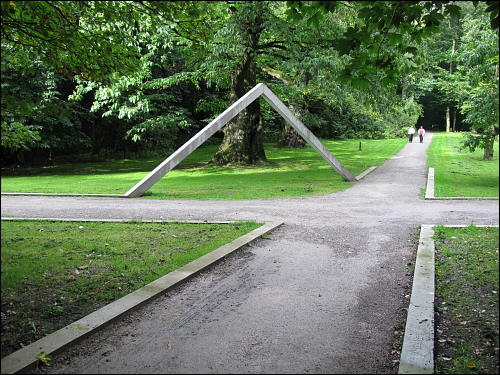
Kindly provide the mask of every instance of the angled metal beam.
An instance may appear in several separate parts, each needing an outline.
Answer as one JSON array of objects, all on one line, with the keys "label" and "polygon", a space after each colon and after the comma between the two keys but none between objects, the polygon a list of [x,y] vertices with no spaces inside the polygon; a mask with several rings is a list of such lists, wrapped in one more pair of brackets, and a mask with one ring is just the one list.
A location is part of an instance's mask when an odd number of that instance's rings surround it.
[{"label": "angled metal beam", "polygon": [[264,86],[263,96],[270,105],[286,120],[334,169],[338,171],[341,176],[348,181],[358,181],[329,151],[319,140],[288,108],[267,86]]},{"label": "angled metal beam", "polygon": [[125,194],[128,197],[136,197],[140,196],[159,180],[167,173],[180,163],[183,159],[189,155],[209,138],[237,115],[262,94],[264,84],[260,83],[253,88],[229,107],[221,114],[201,130],[194,136],[140,181]]},{"label": "angled metal beam", "polygon": [[336,170],[348,181],[358,181],[321,143],[293,114],[274,94],[265,84],[259,83],[246,94],[234,103],[215,119],[194,136],[140,181],[125,194],[126,197],[139,197],[190,154],[243,110],[260,96],[263,95],[266,100],[281,116],[285,118],[296,131]]}]

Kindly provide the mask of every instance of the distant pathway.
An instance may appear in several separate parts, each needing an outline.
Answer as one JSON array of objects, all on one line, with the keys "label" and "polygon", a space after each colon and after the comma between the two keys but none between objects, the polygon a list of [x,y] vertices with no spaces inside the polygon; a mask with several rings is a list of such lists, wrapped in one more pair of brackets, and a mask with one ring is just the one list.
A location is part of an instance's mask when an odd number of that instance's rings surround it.
[{"label": "distant pathway", "polygon": [[196,277],[87,339],[80,344],[62,353],[49,371],[58,373],[385,373],[397,371],[397,365],[391,361],[399,355],[391,353],[395,330],[404,328],[411,272],[407,264],[414,259],[416,234],[420,224],[498,224],[499,201],[426,201],[418,197],[426,182],[426,151],[433,134],[427,134],[425,144],[409,143],[395,156],[350,189],[327,196],[291,199],[241,201],[174,201],[143,199],[109,199],[26,197],[1,197],[1,216],[32,217],[234,220],[280,220],[286,223],[266,239],[261,239]]}]

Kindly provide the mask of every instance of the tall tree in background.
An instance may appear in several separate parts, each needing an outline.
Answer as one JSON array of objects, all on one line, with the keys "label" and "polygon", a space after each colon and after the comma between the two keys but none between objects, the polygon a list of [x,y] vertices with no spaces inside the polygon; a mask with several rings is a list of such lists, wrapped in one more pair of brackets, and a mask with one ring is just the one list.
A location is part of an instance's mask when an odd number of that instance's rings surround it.
[{"label": "tall tree in background", "polygon": [[[32,148],[34,143],[39,147],[52,148],[62,147],[62,143],[78,143],[78,137],[85,144],[85,139],[78,129],[79,125],[78,107],[67,102],[67,92],[65,98],[59,91],[63,80],[70,81],[74,76],[83,75],[90,79],[106,79],[113,71],[134,72],[136,65],[134,61],[139,57],[139,51],[132,36],[132,28],[128,26],[139,16],[133,9],[120,2],[24,1],[1,1],[2,81],[2,147],[25,150]],[[22,87],[29,80],[32,88]],[[60,125],[59,131],[55,131],[55,123]],[[61,132],[65,128],[77,131]],[[40,136],[50,134],[49,138]],[[25,92],[19,93],[22,88]]]},{"label": "tall tree in background", "polygon": [[[459,36],[457,31],[458,27],[452,24],[457,24],[457,18],[449,18],[449,25],[451,40],[451,44],[449,60],[449,73],[451,76],[454,72],[455,66],[455,56],[457,45],[457,41]],[[451,126],[451,117],[453,117],[453,131],[455,131],[456,117],[456,108],[451,109],[451,105],[449,103],[446,109],[446,132],[450,132]]]},{"label": "tall tree in background", "polygon": [[476,134],[469,135],[463,145],[473,151],[477,148],[484,149],[484,159],[491,159],[493,155],[493,144],[499,133],[499,46],[498,33],[486,26],[488,17],[482,4],[468,14],[464,21],[464,31],[461,47],[458,51],[458,69],[461,76],[465,77],[461,90],[456,92],[460,99],[460,109],[466,117],[465,121],[469,123]]},{"label": "tall tree in background", "polygon": [[472,152],[477,148],[484,149],[484,159],[490,159],[493,154],[493,143],[498,134],[498,34],[495,30],[495,22],[490,22],[494,13],[494,4],[464,2],[459,4],[461,9],[459,16],[442,23],[439,30],[424,48],[427,52],[425,69],[427,72],[419,78],[417,86],[422,90],[436,90],[437,97],[446,107],[446,131],[455,130],[455,124],[457,116],[457,109],[465,117],[464,122],[468,123],[470,128],[476,134],[468,134],[464,141],[464,146]]},{"label": "tall tree in background", "polygon": [[[251,1],[249,2],[236,2],[227,9],[232,14],[228,20],[229,26],[227,30],[234,32],[233,37],[227,39],[234,44],[228,48],[233,52],[232,60],[230,104],[234,103],[253,87],[257,84],[257,53],[262,47],[260,41],[268,16],[271,12],[268,2]],[[237,118],[224,127],[224,138],[214,159],[217,164],[224,164],[233,162],[253,164],[260,160],[266,160],[263,144],[260,104],[257,99],[236,117]]]},{"label": "tall tree in background", "polygon": [[442,113],[435,115],[440,118],[444,119],[445,131],[456,130],[458,100],[456,93],[456,83],[457,71],[456,52],[460,44],[460,40],[463,30],[463,13],[469,11],[466,8],[472,4],[463,2],[465,3],[460,3],[461,12],[441,22],[437,31],[421,48],[423,55],[424,62],[421,70],[418,74],[418,88],[421,92],[421,96],[427,95],[427,98],[432,100],[437,110],[442,110]]},{"label": "tall tree in background", "polygon": [[[250,2],[128,1],[122,2],[17,1],[2,3],[2,52],[7,52],[10,58],[2,58],[2,74],[6,65],[29,68],[29,62],[39,60],[66,80],[74,79],[78,85],[73,98],[93,101],[92,109],[97,115],[115,118],[124,123],[127,136],[139,142],[151,142],[155,139],[170,139],[172,147],[179,131],[199,124],[198,111],[203,112],[208,119],[239,98],[258,81],[267,81],[276,93],[304,114],[307,124],[325,136],[342,137],[363,134],[384,136],[384,130],[397,125],[405,111],[411,112],[408,121],[418,112],[408,83],[410,75],[424,64],[422,41],[433,36],[448,15],[460,13],[460,6],[451,1],[405,2],[294,2]],[[215,158],[220,164],[234,162],[253,163],[265,159],[261,133],[263,112],[269,117],[267,106],[256,103],[227,126],[222,144]],[[471,66],[462,55],[458,33],[453,51],[453,39],[447,48],[457,57],[443,66],[448,77],[459,77],[459,66]],[[13,136],[7,140],[11,146],[29,133],[28,122],[7,127]],[[498,6],[496,2],[486,2],[491,25],[498,21]],[[11,90],[10,111],[19,115],[24,109],[16,106],[15,91]],[[449,85],[450,105],[458,103],[455,86]],[[467,113],[472,124],[472,106],[462,100],[462,112]],[[477,85],[481,74],[467,74],[469,85]],[[15,124],[2,113],[2,143],[4,139],[4,124]],[[487,15],[481,22],[488,25]],[[443,84],[452,80],[442,79]]]}]

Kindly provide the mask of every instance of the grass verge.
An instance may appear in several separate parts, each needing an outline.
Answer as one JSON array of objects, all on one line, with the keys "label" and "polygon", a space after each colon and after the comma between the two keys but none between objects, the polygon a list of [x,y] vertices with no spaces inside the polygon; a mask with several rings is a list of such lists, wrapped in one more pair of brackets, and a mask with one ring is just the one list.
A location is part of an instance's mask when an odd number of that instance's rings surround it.
[{"label": "grass verge", "polygon": [[491,160],[483,160],[483,151],[478,149],[473,154],[466,150],[460,150],[462,140],[465,133],[434,133],[432,142],[428,149],[428,166],[435,169],[435,197],[499,197],[499,144],[495,141],[494,152],[494,158]]},{"label": "grass verge", "polygon": [[441,226],[435,226],[436,264],[436,297],[435,301],[436,319],[435,372],[445,374],[465,374],[474,373],[493,374],[499,372],[499,301],[498,297],[499,269],[499,229],[469,226],[465,228],[448,228]]},{"label": "grass verge", "polygon": [[115,300],[133,291],[260,226],[260,224],[249,222],[225,224],[139,223],[20,221],[9,222],[1,222],[1,283],[2,291],[1,314],[1,358],[71,323]]},{"label": "grass verge", "polygon": [[[270,144],[266,144],[267,163],[254,166],[233,165],[222,167],[209,163],[219,146],[213,145],[200,147],[157,183],[146,193],[145,197],[157,199],[190,199],[199,200],[212,199],[227,200],[250,199],[269,199],[327,194],[346,189],[354,184],[343,180],[341,176],[327,164],[317,152],[308,145],[303,149],[277,148]],[[149,159],[136,160],[124,159],[110,162],[65,164],[40,168],[33,168],[17,171],[8,175],[2,174],[2,192],[80,193],[124,194],[164,159]],[[406,143],[406,139],[386,139],[382,140],[353,140],[333,141],[323,140],[323,143],[343,164],[355,176],[372,166],[378,166],[398,152]],[[359,147],[360,141],[362,145],[360,152]]]}]

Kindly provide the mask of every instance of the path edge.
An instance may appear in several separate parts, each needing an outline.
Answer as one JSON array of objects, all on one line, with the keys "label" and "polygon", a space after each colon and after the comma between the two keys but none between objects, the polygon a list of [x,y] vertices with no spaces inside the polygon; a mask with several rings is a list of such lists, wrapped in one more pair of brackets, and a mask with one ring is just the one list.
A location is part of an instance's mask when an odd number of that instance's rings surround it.
[{"label": "path edge", "polygon": [[[434,373],[434,309],[435,287],[435,256],[434,227],[440,224],[434,224],[430,225],[424,224],[421,227],[419,242],[416,259],[412,290],[400,359],[398,374],[430,374]],[[464,228],[470,225],[443,225],[444,227],[455,228]],[[480,227],[499,227],[499,225],[478,225],[473,226]]]},{"label": "path edge", "polygon": [[373,167],[370,167],[366,170],[362,172],[362,173],[355,177],[356,181],[358,181],[365,177],[366,176],[377,168],[376,166],[371,166]]},{"label": "path edge", "polygon": [[432,374],[434,369],[434,360],[433,356],[434,348],[434,283],[435,279],[434,274],[434,242],[432,238],[434,234],[433,225],[421,225],[420,235],[416,258],[413,282],[411,296],[406,323],[401,354],[398,374]]},{"label": "path edge", "polygon": [[1,196],[44,196],[67,197],[95,197],[118,198],[130,198],[123,194],[87,194],[81,193],[83,194],[77,193],[27,193],[11,192],[13,193],[7,192],[1,192]]},{"label": "path edge", "polygon": [[[123,315],[132,311],[184,281],[221,260],[228,255],[277,228],[284,223],[280,221],[265,221],[263,225],[244,235],[163,276],[127,295],[99,309],[76,321],[1,359],[1,374],[13,374],[33,368],[38,362],[37,355],[43,352],[47,355],[57,353],[74,344],[109,324]],[[50,218],[45,220],[58,221],[84,221],[107,222],[118,222],[135,221],[127,219],[66,219]],[[207,221],[157,220],[146,220],[141,222],[150,222],[209,223],[234,223],[240,221],[211,222]],[[1,221],[32,220],[43,220],[39,218],[2,218]]]}]

